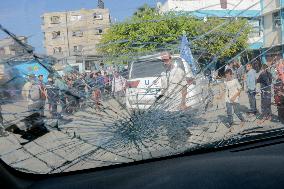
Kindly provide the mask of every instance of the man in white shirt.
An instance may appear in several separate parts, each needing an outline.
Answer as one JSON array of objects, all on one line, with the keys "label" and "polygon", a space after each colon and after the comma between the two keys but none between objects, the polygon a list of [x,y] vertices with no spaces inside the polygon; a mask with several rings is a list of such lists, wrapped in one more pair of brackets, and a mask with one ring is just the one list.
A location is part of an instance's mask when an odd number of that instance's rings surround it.
[{"label": "man in white shirt", "polygon": [[[189,107],[186,106],[187,87],[187,83],[184,70],[179,67],[178,65],[174,65],[171,55],[169,53],[165,53],[161,56],[165,67],[167,71],[166,73],[167,87],[164,96],[169,99],[168,103],[167,101],[165,102],[171,105],[169,106],[176,106],[170,108],[172,109],[176,109],[174,108],[179,105],[179,109],[184,110]],[[180,105],[175,104],[176,101],[180,101]]]},{"label": "man in white shirt", "polygon": [[112,82],[112,93],[118,100],[122,100],[122,99],[124,95],[126,83],[126,79],[121,76],[116,70],[114,73],[114,76]]},{"label": "man in white shirt", "polygon": [[24,100],[28,101],[28,99],[29,91],[32,85],[32,80],[33,80],[35,79],[35,75],[32,74],[28,76],[28,80],[27,81],[24,85],[22,89],[22,96],[24,99]]},{"label": "man in white shirt", "polygon": [[[245,121],[244,117],[243,116],[240,111],[239,99],[241,91],[241,86],[237,79],[234,79],[233,77],[233,73],[231,69],[229,69],[225,71],[226,81],[224,82],[225,86],[225,93],[221,93],[224,94],[225,94],[225,100],[227,112],[228,120],[229,127],[233,125],[233,109],[234,111],[234,112],[241,121],[241,126],[243,126]],[[220,97],[218,98],[220,98],[224,95],[220,95]]]}]

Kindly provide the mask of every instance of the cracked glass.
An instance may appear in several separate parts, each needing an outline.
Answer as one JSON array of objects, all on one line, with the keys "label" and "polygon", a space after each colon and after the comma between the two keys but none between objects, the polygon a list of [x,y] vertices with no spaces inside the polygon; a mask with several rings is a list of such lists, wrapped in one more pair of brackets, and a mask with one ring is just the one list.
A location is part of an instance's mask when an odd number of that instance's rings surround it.
[{"label": "cracked glass", "polygon": [[[0,158],[7,164],[20,171],[36,174],[50,174],[102,167],[165,157],[192,152],[199,149],[212,149],[270,137],[283,135],[284,77],[283,45],[267,45],[266,41],[268,37],[272,43],[278,40],[279,36],[270,35],[272,31],[265,31],[266,21],[262,12],[271,8],[275,0],[265,0],[265,5],[261,6],[259,1],[251,1],[235,0],[230,3],[217,1],[215,3],[201,0],[195,5],[200,8],[191,9],[188,1],[176,1],[177,7],[167,8],[168,0],[157,4],[153,1],[143,1],[128,4],[136,7],[135,11],[128,9],[125,5],[117,7],[114,1],[99,1],[99,7],[80,10],[85,2],[77,0],[67,7],[67,1],[62,1],[56,10],[48,1],[37,2],[33,6],[22,0],[13,0],[9,3],[2,2],[3,6],[0,17],[0,127]],[[15,17],[19,15],[28,19],[22,28]],[[120,16],[122,11],[127,13],[124,19],[111,18],[110,13]],[[15,3],[19,3],[17,15],[10,15],[8,11],[15,8]],[[80,29],[82,36],[74,38],[71,32]],[[95,31],[98,27],[103,29],[99,38]],[[31,11],[32,7],[39,8],[34,15]],[[73,47],[80,47],[80,51],[73,52]],[[54,32],[61,36],[54,38]],[[40,45],[41,39],[44,43]]]}]

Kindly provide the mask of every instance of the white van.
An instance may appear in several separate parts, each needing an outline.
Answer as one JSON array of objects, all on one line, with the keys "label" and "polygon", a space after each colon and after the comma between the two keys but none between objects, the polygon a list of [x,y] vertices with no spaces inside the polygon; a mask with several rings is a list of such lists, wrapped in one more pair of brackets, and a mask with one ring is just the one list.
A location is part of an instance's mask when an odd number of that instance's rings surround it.
[{"label": "white van", "polygon": [[[176,91],[176,94],[171,94],[169,99],[163,98],[168,86],[167,74],[162,60],[160,54],[158,55],[154,55],[142,57],[135,61],[130,64],[129,75],[129,79],[127,80],[126,97],[126,106],[130,111],[135,110],[143,110],[151,108],[155,109],[156,108],[162,109],[168,111],[177,111],[181,101],[181,96]],[[190,65],[181,58],[180,55],[172,55],[172,61],[174,62],[174,66],[177,66],[182,69],[185,73],[185,79],[188,83],[187,90],[186,105],[192,107],[198,107],[207,103],[209,95],[209,81],[202,73],[194,77],[191,70]]]}]

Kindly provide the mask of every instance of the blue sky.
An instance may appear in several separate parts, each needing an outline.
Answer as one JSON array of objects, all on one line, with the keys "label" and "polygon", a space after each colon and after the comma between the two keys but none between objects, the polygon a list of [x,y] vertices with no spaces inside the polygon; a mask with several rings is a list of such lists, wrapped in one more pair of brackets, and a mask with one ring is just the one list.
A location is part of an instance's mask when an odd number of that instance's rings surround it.
[{"label": "blue sky", "polygon": [[[36,48],[36,52],[45,53],[45,49],[43,47],[43,36],[41,30],[41,20],[40,16],[45,12],[62,11],[75,10],[83,8],[88,9],[96,8],[97,4],[97,0],[8,0],[1,2],[0,11],[0,23],[11,31],[17,35],[23,35],[29,37],[29,44]],[[153,6],[156,4],[157,0],[105,0],[105,7],[110,9],[112,18],[115,18],[119,21],[123,21],[126,17],[131,16],[134,11],[140,6],[146,3]],[[4,35],[0,35],[1,39]]]}]

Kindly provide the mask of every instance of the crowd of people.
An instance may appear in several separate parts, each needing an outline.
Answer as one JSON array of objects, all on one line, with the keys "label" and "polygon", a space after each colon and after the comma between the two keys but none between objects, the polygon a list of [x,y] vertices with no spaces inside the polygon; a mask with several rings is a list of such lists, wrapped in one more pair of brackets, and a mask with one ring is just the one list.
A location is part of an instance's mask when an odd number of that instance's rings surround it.
[{"label": "crowd of people", "polygon": [[[258,73],[254,67],[254,65],[250,63],[243,65],[239,61],[235,61],[225,66],[225,78],[224,87],[225,93],[222,93],[218,98],[223,98],[224,94],[225,96],[226,107],[228,119],[228,123],[230,127],[233,125],[233,110],[236,115],[241,121],[242,126],[246,121],[240,110],[240,104],[239,100],[242,90],[246,91],[249,104],[249,111],[246,113],[256,115],[258,119],[258,124],[261,124],[268,120],[271,121],[273,118],[272,105],[275,105],[277,108],[278,120],[282,123],[284,123],[284,60],[282,59],[277,61],[268,61],[267,64],[262,64],[260,71]],[[260,110],[257,109],[256,95],[260,95]],[[259,84],[259,89],[257,88],[257,84]]]},{"label": "crowd of people", "polygon": [[[69,72],[62,76],[51,74],[47,77],[47,82],[44,82],[44,76],[40,75],[36,76],[32,74],[28,76],[27,80],[22,89],[22,96],[28,103],[28,111],[37,113],[42,116],[45,116],[45,112],[49,111],[51,118],[59,118],[66,114],[71,114],[81,109],[82,107],[91,106],[99,110],[102,106],[102,102],[111,96],[115,97],[119,102],[123,103],[126,87],[126,80],[117,69],[107,70],[102,63],[98,70],[87,73],[80,73],[76,71]],[[272,112],[272,104],[277,107],[278,120],[284,124],[284,59],[276,61],[268,61],[267,64],[263,64],[259,72],[256,71],[255,65],[250,63],[243,65],[238,61],[234,61],[225,67],[225,78],[224,87],[225,93],[220,94],[219,99],[224,98],[225,101],[229,127],[234,124],[233,112],[241,121],[242,126],[246,121],[240,109],[240,96],[242,91],[245,90],[248,98],[249,106],[248,114],[257,116],[259,125],[267,120],[273,120],[273,115],[277,113]],[[256,96],[260,94],[260,110],[258,110]],[[3,119],[0,115],[0,122],[3,126]],[[169,60],[164,57],[163,61]],[[256,87],[259,82],[260,88]],[[182,96],[187,96],[182,93]]]},{"label": "crowd of people", "polygon": [[[36,79],[36,75],[29,75],[27,81],[23,87],[22,91],[22,95],[28,102],[28,111],[39,113],[43,117],[47,107],[51,117],[58,118],[65,114],[71,114],[77,111],[84,106],[92,106],[98,109],[102,106],[102,101],[112,95],[120,101],[125,92],[126,80],[116,68],[110,71],[105,69],[103,64],[101,64],[100,69],[89,73],[81,73],[74,71],[67,73],[63,76],[51,74],[48,77],[47,82],[43,82],[43,75],[39,75]],[[58,109],[60,105],[61,110]]]}]

